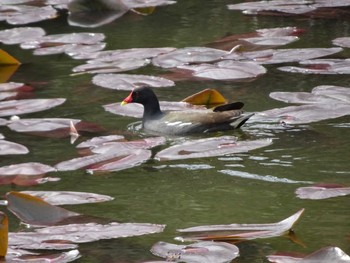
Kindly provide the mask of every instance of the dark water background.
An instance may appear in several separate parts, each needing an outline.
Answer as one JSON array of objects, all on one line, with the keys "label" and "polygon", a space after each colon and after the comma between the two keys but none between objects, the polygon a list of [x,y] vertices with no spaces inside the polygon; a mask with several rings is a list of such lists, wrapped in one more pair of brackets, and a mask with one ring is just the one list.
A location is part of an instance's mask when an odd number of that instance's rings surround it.
[{"label": "dark water background", "polygon": [[[1,194],[13,190],[61,190],[95,192],[115,197],[114,201],[97,204],[69,206],[68,209],[81,213],[112,218],[121,222],[143,222],[167,224],[165,231],[159,234],[103,241],[80,245],[79,249],[83,257],[77,262],[139,262],[156,258],[148,251],[156,241],[174,242],[177,228],[208,224],[251,223],[274,223],[305,207],[306,211],[294,229],[297,235],[307,247],[300,246],[283,237],[244,242],[239,245],[241,256],[233,262],[266,262],[265,256],[276,251],[290,251],[308,253],[328,245],[340,247],[349,254],[350,214],[348,196],[317,201],[297,199],[294,193],[295,189],[306,184],[300,183],[294,184],[236,177],[218,172],[222,170],[234,170],[262,176],[267,175],[299,181],[309,181],[350,185],[349,116],[281,131],[267,131],[262,129],[254,134],[248,128],[228,133],[242,138],[273,137],[275,142],[268,147],[237,155],[167,162],[149,161],[141,166],[101,176],[88,175],[83,171],[54,173],[62,180],[31,187],[1,186]],[[250,32],[260,28],[296,26],[306,30],[299,41],[289,44],[287,48],[310,47],[332,47],[331,39],[350,35],[350,18],[324,19],[243,16],[240,12],[229,11],[225,5],[234,2],[221,0],[180,0],[175,5],[157,8],[155,13],[146,17],[129,14],[107,25],[94,29],[85,29],[68,26],[65,15],[53,20],[30,25],[44,28],[48,34],[75,32],[100,32],[106,35],[107,49],[142,47],[177,47],[200,46],[226,35]],[[102,105],[121,101],[129,92],[104,89],[91,84],[91,75],[70,76],[72,67],[84,63],[64,55],[33,56],[31,50],[21,50],[18,45],[8,46],[0,45],[24,63],[10,80],[16,82],[35,83],[37,98],[65,97],[68,101],[61,106],[41,113],[29,114],[22,117],[52,117],[75,118],[98,123],[114,134],[125,134],[127,125],[136,119],[113,115],[103,110]],[[205,88],[216,88],[228,99],[245,101],[246,111],[260,111],[287,105],[269,98],[268,94],[273,91],[309,91],[317,85],[336,85],[349,87],[349,76],[304,75],[279,72],[276,65],[269,65],[267,74],[251,82],[185,81],[176,83],[176,87],[156,90],[161,100],[179,100]],[[26,145],[31,151],[27,156],[1,157],[0,166],[29,161],[36,161],[51,165],[76,156],[76,149],[65,139],[50,139],[14,133],[1,126],[0,131],[9,140]],[[150,66],[131,72],[143,74],[160,74],[162,70]],[[18,226],[16,217],[10,216],[12,231],[16,230]],[[12,27],[1,21],[0,30]],[[350,51],[345,51],[336,56],[349,57]],[[137,133],[127,138],[138,138]],[[165,147],[154,148],[154,153]]]}]

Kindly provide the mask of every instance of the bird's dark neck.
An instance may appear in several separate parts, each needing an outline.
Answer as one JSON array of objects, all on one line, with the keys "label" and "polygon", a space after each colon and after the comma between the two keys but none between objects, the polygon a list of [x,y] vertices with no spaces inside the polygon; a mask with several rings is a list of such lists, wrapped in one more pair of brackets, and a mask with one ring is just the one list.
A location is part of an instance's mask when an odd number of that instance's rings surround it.
[{"label": "bird's dark neck", "polygon": [[161,111],[160,107],[159,102],[156,98],[156,100],[149,101],[143,105],[144,107],[144,111],[143,118],[144,120],[149,119],[155,119],[159,118],[165,114]]}]

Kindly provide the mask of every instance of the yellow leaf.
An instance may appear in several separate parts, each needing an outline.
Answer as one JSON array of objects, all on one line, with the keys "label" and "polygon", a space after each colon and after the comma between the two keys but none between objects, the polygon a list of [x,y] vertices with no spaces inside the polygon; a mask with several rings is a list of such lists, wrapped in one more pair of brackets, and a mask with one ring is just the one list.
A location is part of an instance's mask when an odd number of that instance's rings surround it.
[{"label": "yellow leaf", "polygon": [[225,104],[227,102],[225,98],[218,91],[214,89],[206,89],[185,98],[182,101],[190,103],[194,105],[204,105],[209,106],[221,104]]},{"label": "yellow leaf", "polygon": [[0,257],[5,257],[7,252],[8,242],[8,219],[7,215],[0,211]]},{"label": "yellow leaf", "polygon": [[17,65],[22,64],[19,61],[5,51],[1,49],[0,50],[0,65]]},{"label": "yellow leaf", "polygon": [[19,65],[0,65],[0,83],[4,83],[7,82],[14,73],[18,69]]},{"label": "yellow leaf", "polygon": [[143,15],[148,15],[152,14],[155,10],[155,7],[146,7],[142,8],[136,8],[131,10],[138,14]]}]

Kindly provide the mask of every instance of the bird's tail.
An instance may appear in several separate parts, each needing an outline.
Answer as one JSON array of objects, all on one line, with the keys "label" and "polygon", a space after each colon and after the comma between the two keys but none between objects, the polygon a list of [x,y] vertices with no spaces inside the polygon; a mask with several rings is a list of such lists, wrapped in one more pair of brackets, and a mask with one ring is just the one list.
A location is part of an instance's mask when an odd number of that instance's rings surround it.
[{"label": "bird's tail", "polygon": [[239,128],[246,123],[247,120],[255,114],[253,113],[245,113],[239,116],[239,117],[234,119],[230,124],[234,129],[238,129]]}]

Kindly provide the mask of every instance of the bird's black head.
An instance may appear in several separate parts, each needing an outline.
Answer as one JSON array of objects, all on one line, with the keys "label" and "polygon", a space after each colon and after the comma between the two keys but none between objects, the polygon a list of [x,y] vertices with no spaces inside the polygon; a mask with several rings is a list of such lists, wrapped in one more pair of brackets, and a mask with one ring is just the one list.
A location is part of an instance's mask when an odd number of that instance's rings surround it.
[{"label": "bird's black head", "polygon": [[149,87],[141,87],[135,89],[130,93],[128,97],[127,97],[122,101],[122,105],[124,105],[128,103],[138,103],[144,105],[144,106],[150,104],[158,104],[158,100],[155,94],[151,88]]}]

